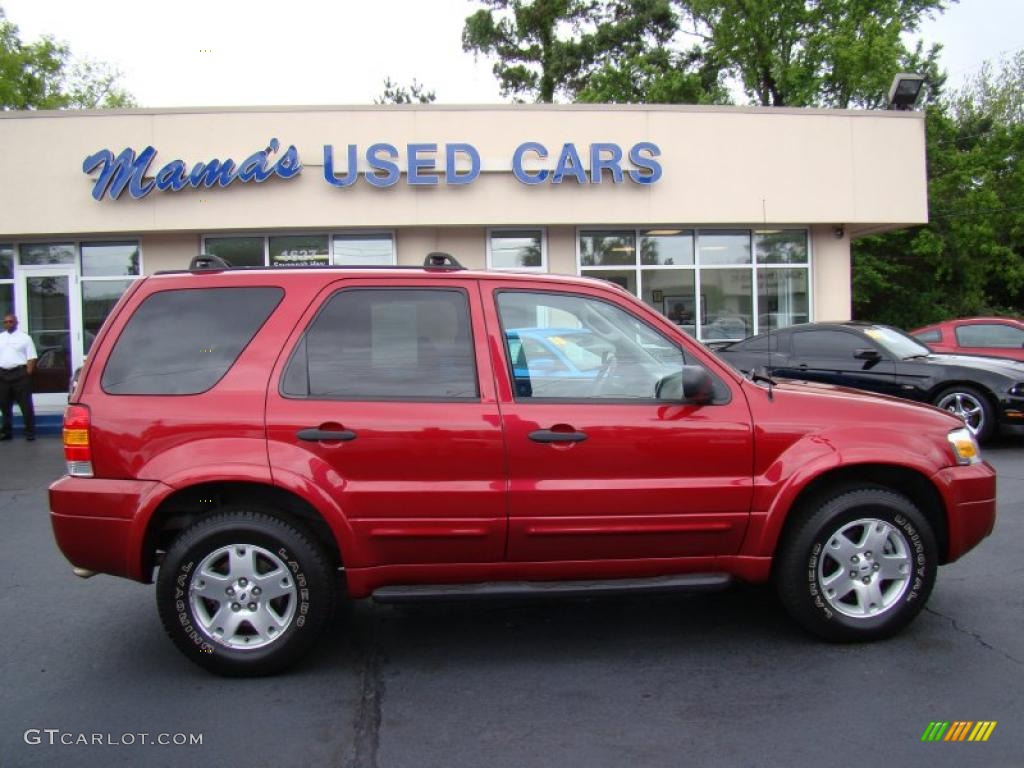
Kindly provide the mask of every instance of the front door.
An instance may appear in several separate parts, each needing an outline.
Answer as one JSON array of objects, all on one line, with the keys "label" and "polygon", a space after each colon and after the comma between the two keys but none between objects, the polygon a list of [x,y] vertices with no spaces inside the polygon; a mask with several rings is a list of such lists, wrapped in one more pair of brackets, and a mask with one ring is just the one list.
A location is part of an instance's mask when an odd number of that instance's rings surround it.
[{"label": "front door", "polygon": [[20,329],[30,335],[35,345],[38,357],[33,380],[34,401],[37,407],[59,407],[66,405],[71,375],[82,362],[82,348],[80,303],[73,294],[78,283],[74,265],[21,266],[17,286],[17,302]]},{"label": "front door", "polygon": [[697,406],[656,400],[656,382],[696,360],[683,347],[628,311],[628,303],[612,303],[605,292],[551,292],[505,282],[492,284],[484,302],[489,327],[495,329],[493,346],[504,358],[495,367],[509,459],[509,559],[516,561],[572,561],[713,556],[736,553],[746,529],[752,495],[753,441],[749,411],[743,396],[719,380],[715,404]]}]

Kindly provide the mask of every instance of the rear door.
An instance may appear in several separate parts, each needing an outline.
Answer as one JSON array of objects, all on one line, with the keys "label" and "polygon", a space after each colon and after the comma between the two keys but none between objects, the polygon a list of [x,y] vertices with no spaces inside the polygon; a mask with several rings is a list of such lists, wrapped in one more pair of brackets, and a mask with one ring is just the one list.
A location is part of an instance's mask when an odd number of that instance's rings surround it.
[{"label": "rear door", "polygon": [[[581,288],[570,291],[540,291],[534,283],[492,282],[484,290],[484,303],[491,339],[509,459],[509,559],[517,561],[570,561],[707,556],[736,553],[747,525],[752,491],[752,435],[749,411],[742,394],[719,380],[716,404],[701,407],[655,400],[655,385],[659,378],[694,361],[681,347],[631,308],[630,302],[598,289]],[[549,363],[554,351],[571,369],[571,376]],[[536,340],[534,360],[524,338]]]},{"label": "rear door", "polygon": [[275,480],[286,485],[311,484],[339,503],[357,544],[346,556],[349,568],[388,564],[488,562],[503,558],[506,537],[505,468],[502,436],[475,281],[464,279],[400,279],[342,279],[324,291],[302,319],[277,367],[267,399],[268,446]]}]

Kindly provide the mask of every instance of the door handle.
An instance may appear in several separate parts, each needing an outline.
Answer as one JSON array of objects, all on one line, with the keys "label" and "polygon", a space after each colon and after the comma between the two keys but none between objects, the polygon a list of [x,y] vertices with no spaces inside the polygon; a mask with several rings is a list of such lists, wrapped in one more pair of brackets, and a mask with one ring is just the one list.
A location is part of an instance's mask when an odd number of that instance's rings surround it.
[{"label": "door handle", "polygon": [[808,365],[804,363],[799,365],[799,369],[800,371],[804,371],[808,370]]},{"label": "door handle", "polygon": [[529,440],[540,443],[576,443],[581,442],[587,439],[587,435],[583,432],[573,431],[537,430],[528,434]]},{"label": "door handle", "polygon": [[356,433],[350,430],[325,430],[318,428],[305,428],[297,432],[298,439],[306,441],[349,441],[353,440],[357,437]]}]

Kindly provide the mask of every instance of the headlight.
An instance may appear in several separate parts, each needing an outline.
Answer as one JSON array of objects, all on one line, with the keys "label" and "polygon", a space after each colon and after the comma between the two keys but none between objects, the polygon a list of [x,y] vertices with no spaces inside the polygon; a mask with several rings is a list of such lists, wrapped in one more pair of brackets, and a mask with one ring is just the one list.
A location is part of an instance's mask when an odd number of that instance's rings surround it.
[{"label": "headlight", "polygon": [[1008,394],[1012,396],[1020,397],[1024,397],[1024,383],[1017,383],[1008,390]]},{"label": "headlight", "polygon": [[952,448],[956,463],[962,465],[969,465],[981,462],[980,451],[976,439],[969,429],[964,427],[949,431],[947,438]]}]

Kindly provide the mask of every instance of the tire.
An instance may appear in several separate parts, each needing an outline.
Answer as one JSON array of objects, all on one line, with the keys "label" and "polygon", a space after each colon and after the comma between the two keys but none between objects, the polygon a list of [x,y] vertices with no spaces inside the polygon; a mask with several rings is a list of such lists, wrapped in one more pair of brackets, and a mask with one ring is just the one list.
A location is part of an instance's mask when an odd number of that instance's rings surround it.
[{"label": "tire", "polygon": [[156,593],[160,618],[173,643],[192,661],[211,672],[231,676],[253,676],[274,674],[296,662],[308,651],[322,631],[333,609],[334,579],[325,554],[312,538],[283,520],[261,512],[238,510],[221,512],[201,520],[182,532],[168,551],[159,572]]},{"label": "tire", "polygon": [[988,397],[976,388],[964,385],[949,387],[943,390],[934,398],[933,405],[961,417],[968,428],[975,436],[979,443],[987,440],[993,435],[996,425],[995,411]]},{"label": "tire", "polygon": [[864,486],[841,491],[810,511],[783,540],[777,559],[774,577],[780,599],[792,617],[808,631],[827,640],[843,642],[878,640],[892,635],[909,623],[924,606],[935,583],[938,557],[934,534],[927,520],[910,500],[895,492],[876,487]]}]

